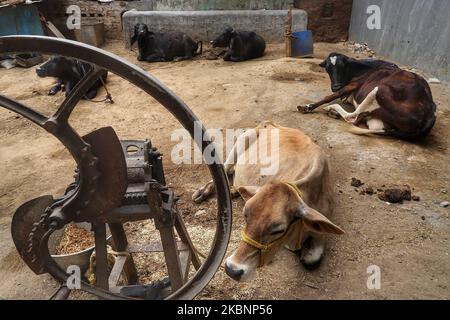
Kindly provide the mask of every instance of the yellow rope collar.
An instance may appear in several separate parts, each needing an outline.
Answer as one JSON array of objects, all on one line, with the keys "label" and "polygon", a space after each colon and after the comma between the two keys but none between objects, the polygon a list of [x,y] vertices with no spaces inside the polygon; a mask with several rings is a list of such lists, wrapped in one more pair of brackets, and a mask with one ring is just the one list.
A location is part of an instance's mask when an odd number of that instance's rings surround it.
[{"label": "yellow rope collar", "polygon": [[[251,238],[243,229],[241,233],[242,241],[259,250],[260,252],[260,267],[264,265],[266,258],[268,252],[274,247],[285,241],[291,231],[298,223],[303,224],[303,219],[299,219],[293,222],[287,229],[283,235],[279,238],[267,244],[263,244]],[[294,190],[297,195],[301,198],[303,197],[303,193],[294,183],[288,182],[282,182],[290,188]],[[299,232],[297,240],[295,246],[295,250],[299,250],[301,247],[302,236],[303,232]]]},{"label": "yellow rope collar", "polygon": [[294,192],[302,199],[304,196],[303,192],[301,191],[295,183],[291,182],[282,182],[286,185],[292,189],[293,189]]}]

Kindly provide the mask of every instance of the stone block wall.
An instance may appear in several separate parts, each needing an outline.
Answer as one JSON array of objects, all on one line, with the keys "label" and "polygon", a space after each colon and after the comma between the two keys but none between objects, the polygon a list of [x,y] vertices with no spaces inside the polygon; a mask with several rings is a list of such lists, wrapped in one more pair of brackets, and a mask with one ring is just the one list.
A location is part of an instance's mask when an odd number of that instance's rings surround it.
[{"label": "stone block wall", "polygon": [[100,3],[94,0],[44,0],[40,7],[45,16],[59,27],[63,33],[70,34],[65,27],[66,17],[65,12],[68,5],[78,5],[81,9],[83,22],[94,19],[104,21],[107,38],[120,38],[122,34],[122,23],[121,18],[124,12],[133,9],[142,11],[191,10],[256,10],[260,9],[275,10],[288,9],[291,4],[296,8],[305,10],[308,14],[308,28],[313,30],[315,41],[339,41],[347,38],[352,6],[352,0],[139,0],[115,1],[108,3]]}]

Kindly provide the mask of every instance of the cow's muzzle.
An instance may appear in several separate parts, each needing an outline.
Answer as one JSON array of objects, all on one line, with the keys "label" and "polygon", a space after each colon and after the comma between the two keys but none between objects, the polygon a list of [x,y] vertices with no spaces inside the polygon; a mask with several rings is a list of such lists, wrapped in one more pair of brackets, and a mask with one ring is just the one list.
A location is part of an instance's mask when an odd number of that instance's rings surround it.
[{"label": "cow's muzzle", "polygon": [[36,72],[39,77],[46,77],[46,73],[45,70],[39,67],[37,69],[36,67]]},{"label": "cow's muzzle", "polygon": [[244,273],[244,269],[238,267],[231,264],[227,261],[225,263],[225,268],[226,274],[236,281],[240,281]]},{"label": "cow's muzzle", "polygon": [[336,92],[340,90],[343,86],[339,84],[337,85],[333,85],[331,86],[332,92]]}]

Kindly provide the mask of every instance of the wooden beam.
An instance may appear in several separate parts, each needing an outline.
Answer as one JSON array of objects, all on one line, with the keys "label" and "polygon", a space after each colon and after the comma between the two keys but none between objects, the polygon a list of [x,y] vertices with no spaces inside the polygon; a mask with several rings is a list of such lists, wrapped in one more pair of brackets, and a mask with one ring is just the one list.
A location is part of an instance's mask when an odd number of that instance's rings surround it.
[{"label": "wooden beam", "polygon": [[109,285],[109,289],[110,288],[116,287],[119,281],[126,262],[127,260],[127,256],[118,256],[111,271],[108,281]]},{"label": "wooden beam", "polygon": [[45,21],[46,25],[49,30],[55,37],[65,39],[65,37],[56,27],[51,21]]}]

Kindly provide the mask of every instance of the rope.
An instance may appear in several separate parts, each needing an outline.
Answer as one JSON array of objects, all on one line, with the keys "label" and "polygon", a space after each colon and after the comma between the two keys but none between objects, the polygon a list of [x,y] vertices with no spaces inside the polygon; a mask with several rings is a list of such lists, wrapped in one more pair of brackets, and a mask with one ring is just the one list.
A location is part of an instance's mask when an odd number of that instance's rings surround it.
[{"label": "rope", "polygon": [[[102,85],[106,92],[106,96],[104,99],[100,100],[97,100],[87,99],[91,102],[96,103],[100,103],[104,102],[109,101],[109,103],[114,104],[114,102],[110,93],[108,90],[106,85],[102,77],[100,77],[99,80],[100,80]],[[78,60],[75,60],[78,68],[79,68],[80,77],[82,78],[81,74],[87,74],[87,71],[84,66],[82,62]]]},{"label": "rope", "polygon": [[294,190],[297,195],[302,199],[304,197],[303,193],[298,187],[295,183],[291,182],[282,182],[285,184],[289,187]]},{"label": "rope", "polygon": [[[85,276],[87,279],[89,283],[94,285],[96,282],[95,270],[96,266],[95,263],[96,257],[96,253],[94,249],[90,257],[89,266],[88,270],[85,272]],[[107,245],[107,260],[108,266],[111,270],[112,269],[118,256],[129,256],[130,254],[129,252],[123,251],[114,251],[111,246]]]},{"label": "rope", "polygon": [[292,38],[296,38],[292,35],[292,31],[288,29],[286,29],[285,32],[285,37]]},{"label": "rope", "polygon": [[[263,266],[265,262],[267,253],[274,247],[285,241],[297,224],[298,223],[303,224],[302,218],[298,220],[293,222],[287,229],[283,235],[279,238],[267,244],[263,244],[251,238],[243,229],[241,233],[242,241],[259,250],[260,252],[260,262],[259,266]],[[300,199],[303,197],[303,193],[298,187],[295,183],[289,182],[282,182],[286,185],[295,192],[295,193]],[[302,232],[298,234],[297,240],[295,244],[295,250],[299,250],[301,248]],[[302,226],[300,226],[300,231],[303,231]]]},{"label": "rope", "polygon": [[111,95],[108,90],[106,85],[102,77],[100,77],[100,80],[104,89],[105,89],[106,93],[107,94],[105,98],[101,100],[88,100],[91,102],[95,103],[99,103],[107,101],[109,101],[109,103],[114,104],[114,102]]},{"label": "rope", "polygon": [[206,259],[206,255],[204,254],[193,245],[193,248],[196,253],[201,257],[205,259]]},{"label": "rope", "polygon": [[[204,259],[205,259],[208,257],[204,254],[193,245],[192,246],[193,250],[201,257]],[[220,264],[220,266],[218,266],[222,269],[225,269],[223,265],[224,264]]]}]

